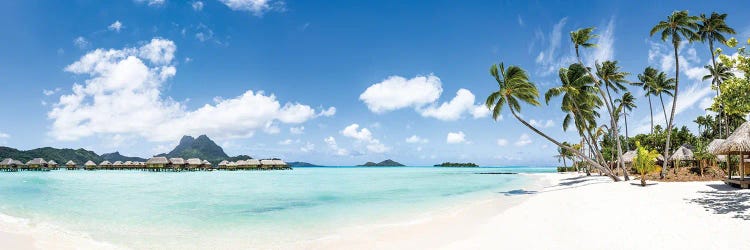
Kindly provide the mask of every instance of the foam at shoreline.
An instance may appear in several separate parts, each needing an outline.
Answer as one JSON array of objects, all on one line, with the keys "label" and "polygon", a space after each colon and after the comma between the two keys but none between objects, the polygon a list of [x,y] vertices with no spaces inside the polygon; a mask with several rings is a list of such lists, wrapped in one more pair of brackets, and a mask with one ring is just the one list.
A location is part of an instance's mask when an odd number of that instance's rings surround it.
[{"label": "foam at shoreline", "polygon": [[[6,214],[0,213],[0,232],[7,233],[4,235],[0,235],[0,240],[4,241],[16,241],[12,248],[15,249],[19,248],[24,249],[101,249],[112,250],[129,249],[124,247],[119,246],[109,243],[92,239],[89,235],[85,233],[69,231],[49,223],[34,223],[27,219],[15,217]],[[9,237],[13,239],[5,239],[1,237]]]}]

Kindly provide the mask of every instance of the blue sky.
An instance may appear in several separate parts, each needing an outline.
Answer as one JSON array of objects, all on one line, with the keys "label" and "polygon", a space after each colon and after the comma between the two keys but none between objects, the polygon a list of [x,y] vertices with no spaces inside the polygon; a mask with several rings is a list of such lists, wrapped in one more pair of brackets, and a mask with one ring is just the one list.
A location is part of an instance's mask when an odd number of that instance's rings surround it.
[{"label": "blue sky", "polygon": [[[0,4],[0,22],[6,35],[0,47],[0,112],[6,119],[0,125],[0,144],[25,150],[45,146],[90,149],[100,153],[119,151],[124,154],[145,157],[171,150],[182,135],[208,134],[229,153],[307,161],[320,164],[345,165],[390,158],[410,165],[425,165],[448,161],[470,161],[485,165],[556,165],[554,147],[507,115],[495,123],[479,106],[496,85],[488,73],[490,64],[503,62],[524,67],[543,91],[557,84],[556,71],[571,62],[573,54],[567,33],[580,27],[597,26],[599,48],[584,52],[585,61],[617,59],[633,80],[648,64],[673,74],[671,49],[664,43],[648,36],[649,29],[675,9],[688,9],[692,15],[714,11],[729,13],[728,23],[736,29],[741,42],[750,35],[750,21],[741,17],[750,4],[741,2],[720,5],[693,1],[603,1],[592,3],[561,1],[320,1],[212,0],[192,1],[159,0],[79,1],[5,1]],[[681,51],[683,71],[676,124],[695,128],[691,121],[701,113],[712,94],[707,82],[701,82],[702,68],[710,59],[705,44],[687,44]],[[575,134],[561,131],[562,114],[553,102],[550,107],[524,107],[522,115],[556,138],[577,142]],[[630,134],[647,131],[648,113],[646,99],[638,98],[639,108],[629,117]]]}]

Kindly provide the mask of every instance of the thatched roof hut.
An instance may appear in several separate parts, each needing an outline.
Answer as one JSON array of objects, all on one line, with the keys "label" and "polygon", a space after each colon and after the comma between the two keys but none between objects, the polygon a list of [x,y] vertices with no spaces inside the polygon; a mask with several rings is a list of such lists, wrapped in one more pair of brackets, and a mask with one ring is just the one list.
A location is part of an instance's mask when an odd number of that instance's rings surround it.
[{"label": "thatched roof hut", "polygon": [[261,165],[268,166],[272,166],[274,165],[274,161],[272,160],[260,160]]},{"label": "thatched roof hut", "polygon": [[201,166],[202,165],[202,161],[200,159],[196,158],[191,158],[186,161],[187,166],[194,167],[196,168]]},{"label": "thatched roof hut", "polygon": [[221,161],[218,165],[219,168],[225,168],[227,167],[229,162],[225,160]]},{"label": "thatched roof hut", "polygon": [[49,160],[51,161],[47,162],[48,166],[53,167],[57,167],[59,164],[53,160]]},{"label": "thatched roof hut", "polygon": [[205,160],[203,160],[202,163],[204,166],[209,167],[211,166],[211,163],[209,161]]},{"label": "thatched roof hut", "polygon": [[235,162],[236,166],[239,167],[243,167],[247,166],[247,162],[244,160],[239,160]]},{"label": "thatched roof hut", "polygon": [[287,166],[287,165],[284,161],[280,160],[273,160],[274,165],[279,166]]},{"label": "thatched roof hut", "polygon": [[89,167],[93,167],[97,166],[95,162],[94,164],[94,162],[89,160],[90,161],[87,161],[84,165],[84,166]]},{"label": "thatched roof hut", "polygon": [[716,150],[716,154],[727,155],[738,154],[742,153],[746,153],[750,152],[750,122],[745,122],[730,135]]},{"label": "thatched roof hut", "polygon": [[632,150],[623,154],[622,157],[623,163],[624,163],[628,164],[633,162],[637,155],[637,151],[633,150]]},{"label": "thatched roof hut", "polygon": [[249,166],[253,166],[256,167],[261,165],[260,161],[256,159],[250,159],[246,161]]},{"label": "thatched roof hut", "polygon": [[150,167],[163,167],[169,164],[169,160],[165,157],[153,157],[151,158],[144,164]]},{"label": "thatched roof hut", "polygon": [[726,162],[726,156],[724,155],[718,154],[717,149],[726,141],[723,139],[714,139],[714,140],[710,142],[706,149],[708,153],[712,154],[712,155],[716,156],[716,160],[720,162]]},{"label": "thatched roof hut", "polygon": [[17,166],[25,166],[25,164],[19,160],[13,160],[13,164]]},{"label": "thatched roof hut", "polygon": [[77,165],[74,161],[70,160],[64,165],[71,167],[75,167]]},{"label": "thatched roof hut", "polygon": [[170,158],[169,161],[173,166],[184,166],[186,163],[184,159],[182,158]]},{"label": "thatched roof hut", "polygon": [[0,161],[0,166],[4,167],[13,165],[13,159],[9,158],[5,158],[4,160]]},{"label": "thatched roof hut", "polygon": [[123,166],[123,162],[121,161],[115,161],[112,165],[116,167],[121,167]]},{"label": "thatched roof hut", "polygon": [[27,166],[32,167],[39,167],[46,166],[47,164],[47,163],[44,159],[40,158],[34,158],[26,163]]},{"label": "thatched roof hut", "polygon": [[675,161],[687,161],[694,160],[694,156],[693,151],[684,146],[680,146],[670,157],[670,160]]}]

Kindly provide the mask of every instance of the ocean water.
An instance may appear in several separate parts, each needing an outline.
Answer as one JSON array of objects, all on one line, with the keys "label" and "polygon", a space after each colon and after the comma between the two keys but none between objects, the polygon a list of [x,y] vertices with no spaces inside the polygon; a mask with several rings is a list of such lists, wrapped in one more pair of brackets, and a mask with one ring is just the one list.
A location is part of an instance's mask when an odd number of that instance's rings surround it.
[{"label": "ocean water", "polygon": [[49,223],[65,230],[84,234],[96,240],[133,248],[210,248],[219,246],[252,247],[267,247],[292,242],[302,242],[326,236],[336,229],[386,221],[396,221],[448,206],[455,206],[479,196],[503,195],[499,192],[523,188],[531,179],[525,175],[477,174],[492,172],[532,173],[539,172],[554,172],[554,168],[503,167],[493,168],[371,167],[316,167],[312,168],[299,168],[289,171],[223,171],[201,172],[159,173],[136,171],[78,171],[22,172],[0,173],[0,213],[26,219],[32,223]]}]

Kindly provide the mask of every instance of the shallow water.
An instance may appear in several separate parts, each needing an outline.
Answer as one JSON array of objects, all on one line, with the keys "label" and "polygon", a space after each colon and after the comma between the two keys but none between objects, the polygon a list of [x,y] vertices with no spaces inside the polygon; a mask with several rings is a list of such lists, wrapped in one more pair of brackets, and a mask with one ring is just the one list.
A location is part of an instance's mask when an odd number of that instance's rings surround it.
[{"label": "shallow water", "polygon": [[553,168],[504,167],[500,168],[368,167],[317,167],[313,168],[299,168],[289,171],[262,171],[157,173],[138,171],[68,171],[0,173],[0,212],[39,223],[51,223],[67,230],[85,233],[98,240],[135,248],[198,248],[222,246],[250,247],[255,246],[272,246],[284,242],[304,241],[324,236],[338,228],[400,219],[457,204],[477,196],[498,195],[502,192],[522,188],[530,179],[522,175],[476,174],[491,172],[553,172]]}]

